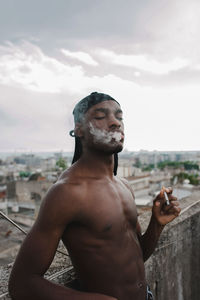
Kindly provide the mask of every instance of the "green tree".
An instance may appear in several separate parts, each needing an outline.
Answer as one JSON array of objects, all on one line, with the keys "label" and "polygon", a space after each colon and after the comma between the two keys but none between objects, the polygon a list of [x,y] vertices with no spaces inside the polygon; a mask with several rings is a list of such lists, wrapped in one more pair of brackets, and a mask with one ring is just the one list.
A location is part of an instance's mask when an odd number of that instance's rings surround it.
[{"label": "green tree", "polygon": [[145,165],[142,170],[143,171],[150,171],[154,169],[154,164],[148,164],[150,165]]},{"label": "green tree", "polygon": [[21,178],[25,177],[29,177],[31,175],[30,172],[22,171],[21,172],[20,170],[19,175]]},{"label": "green tree", "polygon": [[175,161],[163,161],[165,162],[160,162],[157,164],[158,168],[160,168],[162,171],[165,167],[169,167],[174,169],[178,168],[182,168],[181,167],[188,171],[189,170],[199,170],[199,167],[197,163],[190,161],[181,161],[183,162]]},{"label": "green tree", "polygon": [[199,185],[200,181],[199,183],[198,175],[196,174],[190,174],[183,172],[178,173],[180,174],[174,175],[178,177],[178,181],[181,183],[183,183],[184,180],[187,179],[190,181],[190,184],[195,185]]},{"label": "green tree", "polygon": [[57,165],[60,169],[61,167],[63,171],[65,169],[67,168],[67,164],[65,159],[61,157],[60,157],[56,163],[56,167]]},{"label": "green tree", "polygon": [[199,170],[199,167],[197,163],[189,161],[185,161],[184,164],[183,162],[185,170],[193,170],[191,169]]}]

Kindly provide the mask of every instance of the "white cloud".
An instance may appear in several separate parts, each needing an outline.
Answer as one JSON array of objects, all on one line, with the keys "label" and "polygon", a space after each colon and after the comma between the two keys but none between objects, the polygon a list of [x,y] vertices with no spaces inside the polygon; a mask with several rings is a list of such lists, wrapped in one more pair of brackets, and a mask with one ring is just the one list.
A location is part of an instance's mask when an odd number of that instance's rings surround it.
[{"label": "white cloud", "polygon": [[98,64],[99,63],[95,61],[88,53],[80,51],[74,52],[64,49],[61,49],[61,52],[67,57],[73,58],[78,60],[84,63],[85,64],[93,66],[97,66]]},{"label": "white cloud", "polygon": [[16,46],[12,44],[0,47],[0,83],[9,86],[18,87],[35,92],[50,93],[66,93],[78,95],[86,93],[91,90],[107,90],[111,91],[117,85],[121,86],[122,85],[134,87],[136,86],[134,83],[128,80],[124,80],[116,75],[111,74],[107,74],[101,77],[96,75],[90,76],[86,75],[82,66],[72,66],[63,63],[54,58],[48,56],[43,53],[40,48],[30,43],[26,42],[19,46]]},{"label": "white cloud", "polygon": [[48,56],[43,53],[40,48],[30,43],[25,42],[19,46],[16,46],[12,44],[0,47],[0,83],[6,85],[18,87],[20,86],[26,89],[38,92],[57,93],[66,91],[73,93],[76,88],[77,90],[77,82],[81,81],[82,77],[84,76],[84,72],[81,66],[71,66],[61,63],[56,59]]},{"label": "white cloud", "polygon": [[103,59],[107,62],[112,64],[119,65],[127,67],[133,67],[138,69],[141,71],[145,71],[156,74],[166,74],[170,72],[170,71],[174,71],[182,68],[187,66],[188,65],[188,61],[184,59],[178,58],[176,58],[170,61],[166,62],[160,62],[146,55],[133,55],[117,54],[112,51],[104,49],[100,49],[102,50],[97,50],[97,54],[98,54],[103,57]]},{"label": "white cloud", "polygon": [[[24,43],[18,47],[11,44],[0,47],[0,92],[2,96],[0,100],[0,106],[7,120],[0,130],[4,149],[11,148],[48,149],[53,148],[73,150],[73,140],[65,135],[73,126],[71,115],[75,100],[77,101],[93,91],[100,91],[111,95],[120,102],[125,113],[126,146],[129,150],[150,149],[170,150],[200,149],[200,143],[198,138],[200,128],[198,120],[200,88],[196,86],[163,87],[158,89],[138,85],[132,80],[124,79],[112,74],[111,70],[102,76],[92,75],[88,76],[82,67],[67,65],[45,54],[37,47],[32,44]],[[9,118],[15,121],[8,126]]]}]

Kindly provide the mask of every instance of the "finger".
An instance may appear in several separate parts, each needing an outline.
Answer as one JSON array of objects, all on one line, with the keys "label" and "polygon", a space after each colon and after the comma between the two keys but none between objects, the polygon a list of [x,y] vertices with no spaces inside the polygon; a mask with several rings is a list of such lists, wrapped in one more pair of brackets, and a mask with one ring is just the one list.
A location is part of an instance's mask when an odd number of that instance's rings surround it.
[{"label": "finger", "polygon": [[160,192],[156,197],[154,201],[156,202],[157,201],[161,202],[163,204],[165,200],[164,195],[164,191],[163,187],[160,191]]},{"label": "finger", "polygon": [[174,215],[177,216],[180,214],[181,211],[181,208],[179,207],[175,207],[174,210],[175,208]]},{"label": "finger", "polygon": [[180,214],[181,208],[177,206],[174,206],[170,208],[165,212],[169,215],[173,215],[178,216]]},{"label": "finger", "polygon": [[170,214],[173,208],[174,207],[170,204],[168,205],[167,206],[166,201],[162,208],[163,213],[166,214]]},{"label": "finger", "polygon": [[[168,205],[164,205],[162,208],[163,213],[169,215],[169,214],[173,214],[176,213],[177,209],[179,210],[180,209],[179,202],[177,201],[170,201],[170,204]],[[176,207],[175,209],[173,208]]]},{"label": "finger", "polygon": [[168,194],[168,197],[170,201],[177,201],[177,197],[174,196],[170,194]]},{"label": "finger", "polygon": [[161,214],[163,204],[162,206],[161,201],[162,200],[155,200],[153,204],[153,212],[155,216],[159,217]]},{"label": "finger", "polygon": [[178,216],[180,214],[181,210],[181,208],[179,207],[177,207]]},{"label": "finger", "polygon": [[172,187],[167,187],[167,188],[163,186],[162,189],[163,190],[168,194],[172,194],[173,190]]},{"label": "finger", "polygon": [[155,213],[158,214],[160,214],[161,209],[161,205],[160,201],[156,200],[155,200],[153,204],[153,208]]},{"label": "finger", "polygon": [[163,203],[166,203],[166,199],[167,201],[166,197],[169,198],[169,201],[174,200],[176,200],[176,197],[172,196],[172,194],[171,194],[173,190],[171,187],[166,188],[163,186],[161,190],[160,191],[160,192],[156,197],[154,201],[155,204],[158,200],[160,202],[161,206],[165,204]]},{"label": "finger", "polygon": [[172,194],[173,191],[172,187],[170,187],[166,188],[167,195],[168,194]]},{"label": "finger", "polygon": [[172,200],[171,202],[170,200],[170,204],[174,206],[179,206],[180,205],[178,201],[176,201]]}]

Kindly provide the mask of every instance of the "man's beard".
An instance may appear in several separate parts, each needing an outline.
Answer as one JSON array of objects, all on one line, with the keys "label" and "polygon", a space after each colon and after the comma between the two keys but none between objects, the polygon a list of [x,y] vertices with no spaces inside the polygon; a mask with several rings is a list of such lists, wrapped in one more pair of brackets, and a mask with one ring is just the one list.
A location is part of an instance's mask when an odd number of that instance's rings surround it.
[{"label": "man's beard", "polygon": [[92,144],[90,148],[95,150],[96,151],[110,155],[121,152],[123,149],[123,145],[121,144],[111,145],[100,143],[96,144]]}]

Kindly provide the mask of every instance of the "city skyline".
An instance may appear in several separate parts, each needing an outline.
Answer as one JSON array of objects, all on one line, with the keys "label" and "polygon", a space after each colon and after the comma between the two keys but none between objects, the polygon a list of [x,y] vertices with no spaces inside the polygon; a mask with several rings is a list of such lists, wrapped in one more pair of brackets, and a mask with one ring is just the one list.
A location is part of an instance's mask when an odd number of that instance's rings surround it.
[{"label": "city skyline", "polygon": [[68,1],[50,2],[45,0],[32,2],[20,0],[15,3],[10,0],[1,3],[0,18],[0,110],[1,152],[12,151],[52,151],[56,150],[73,151],[75,141],[68,134],[73,127],[72,111],[75,103],[93,91],[103,92],[111,95],[119,101],[124,112],[125,131],[126,135],[124,148],[130,151],[147,150],[170,151],[183,151],[200,150],[199,130],[200,92],[199,82],[200,76],[200,39],[198,34],[200,5],[197,1],[164,0],[160,1],[152,0],[147,2],[127,1],[125,6],[123,1],[81,1]]}]

